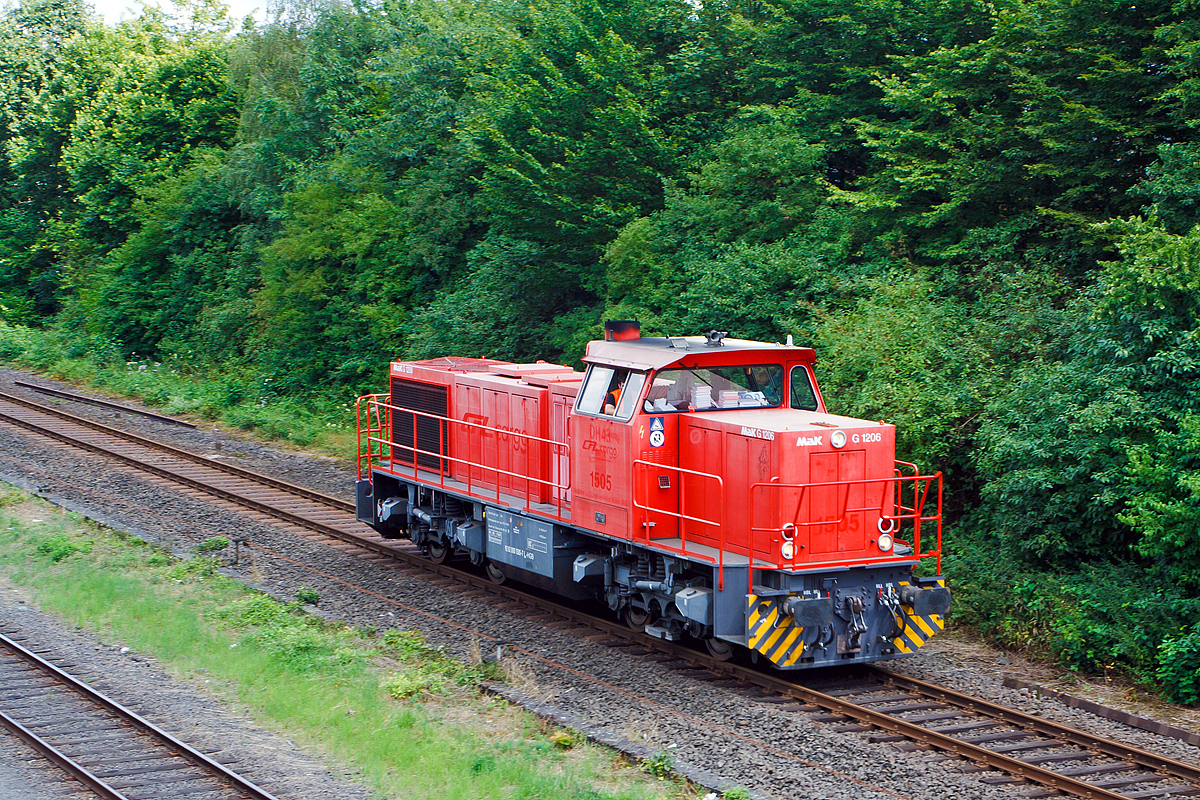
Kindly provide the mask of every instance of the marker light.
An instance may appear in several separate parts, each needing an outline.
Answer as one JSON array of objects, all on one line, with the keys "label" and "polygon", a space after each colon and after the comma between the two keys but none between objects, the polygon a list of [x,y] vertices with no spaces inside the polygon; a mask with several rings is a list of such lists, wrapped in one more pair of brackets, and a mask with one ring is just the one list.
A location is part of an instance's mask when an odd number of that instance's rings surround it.
[{"label": "marker light", "polygon": [[840,448],[844,447],[847,441],[847,436],[845,432],[846,431],[838,430],[832,433],[830,437],[830,441],[834,448],[840,449]]},{"label": "marker light", "polygon": [[893,537],[889,534],[881,534],[878,538],[877,543],[880,550],[885,552],[891,550],[893,545]]},{"label": "marker light", "polygon": [[787,540],[781,544],[781,554],[784,560],[790,561],[793,557],[795,552],[794,542]]}]

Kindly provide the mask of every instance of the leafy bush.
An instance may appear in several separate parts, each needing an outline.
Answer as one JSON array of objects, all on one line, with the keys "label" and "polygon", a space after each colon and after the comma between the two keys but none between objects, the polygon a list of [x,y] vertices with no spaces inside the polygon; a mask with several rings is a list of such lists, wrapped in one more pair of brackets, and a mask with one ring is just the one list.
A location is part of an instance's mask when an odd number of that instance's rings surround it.
[{"label": "leafy bush", "polygon": [[254,593],[233,601],[218,612],[219,618],[231,627],[242,628],[280,626],[288,624],[291,614],[286,607],[263,594]]},{"label": "leafy bush", "polygon": [[303,604],[316,605],[319,601],[319,595],[317,591],[310,588],[303,587],[297,590],[296,595],[298,601]]},{"label": "leafy bush", "polygon": [[557,748],[563,750],[570,750],[580,746],[586,743],[587,739],[581,732],[571,729],[564,729],[553,732],[549,736],[550,742]]},{"label": "leafy bush", "polygon": [[1089,672],[1120,670],[1145,683],[1161,685],[1181,703],[1186,695],[1187,675],[1197,667],[1192,655],[1200,645],[1200,634],[1179,632],[1200,624],[1200,600],[1188,587],[1171,580],[1166,571],[1131,563],[1091,564],[1077,572],[1040,570],[1023,563],[997,545],[994,538],[975,535],[956,542],[946,558],[945,571],[951,576],[955,599],[952,615],[956,623],[971,626],[1001,646],[1049,659],[1073,670]]},{"label": "leafy bush", "polygon": [[388,694],[397,699],[404,699],[422,693],[444,694],[446,690],[446,680],[444,675],[436,671],[420,670],[413,670],[393,675],[384,682],[383,687]]},{"label": "leafy bush", "polygon": [[387,646],[399,651],[400,655],[406,659],[410,659],[431,654],[436,651],[427,645],[422,634],[418,631],[410,630],[390,629],[383,634],[382,639]]},{"label": "leafy bush", "polygon": [[448,657],[441,648],[433,648],[428,645],[419,631],[392,629],[387,631],[380,637],[385,647],[390,649],[390,655],[405,665],[405,669],[391,676],[385,684],[385,690],[394,697],[402,698],[423,692],[441,694],[447,692],[451,682],[460,686],[475,686],[484,682],[498,680],[501,676],[499,666],[493,662],[483,662],[469,666],[454,658]]},{"label": "leafy bush", "polygon": [[285,627],[268,629],[252,634],[250,638],[266,648],[278,662],[299,673],[312,672],[345,659],[335,641],[315,628],[292,625]]},{"label": "leafy bush", "polygon": [[1159,646],[1159,665],[1156,675],[1161,682],[1164,695],[1171,701],[1189,705],[1200,705],[1200,622],[1185,634],[1176,638],[1168,638]]}]

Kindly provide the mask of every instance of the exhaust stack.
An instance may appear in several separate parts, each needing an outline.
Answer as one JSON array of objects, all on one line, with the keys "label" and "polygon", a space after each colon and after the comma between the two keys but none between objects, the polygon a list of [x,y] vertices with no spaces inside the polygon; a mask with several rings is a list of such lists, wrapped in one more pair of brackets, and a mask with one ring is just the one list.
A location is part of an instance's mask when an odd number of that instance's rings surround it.
[{"label": "exhaust stack", "polygon": [[630,321],[609,320],[605,322],[605,341],[631,341],[640,339],[640,321]]}]

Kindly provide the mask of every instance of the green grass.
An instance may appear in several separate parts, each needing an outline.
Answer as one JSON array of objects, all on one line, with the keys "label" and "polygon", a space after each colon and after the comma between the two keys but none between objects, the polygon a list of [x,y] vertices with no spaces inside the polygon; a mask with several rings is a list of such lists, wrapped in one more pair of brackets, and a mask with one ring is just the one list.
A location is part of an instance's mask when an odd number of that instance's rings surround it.
[{"label": "green grass", "polygon": [[78,517],[6,489],[0,492],[0,568],[14,583],[31,588],[41,609],[157,658],[180,677],[209,681],[208,687],[248,710],[260,724],[279,731],[361,776],[379,796],[449,800],[476,798],[544,798],[592,800],[690,797],[690,790],[676,783],[658,781],[603,750],[478,691],[478,681],[497,677],[493,666],[464,664],[429,646],[417,631],[388,630],[383,635],[327,623],[302,612],[300,603],[282,604],[216,574],[217,560],[200,556],[181,563],[142,543],[99,528]]}]

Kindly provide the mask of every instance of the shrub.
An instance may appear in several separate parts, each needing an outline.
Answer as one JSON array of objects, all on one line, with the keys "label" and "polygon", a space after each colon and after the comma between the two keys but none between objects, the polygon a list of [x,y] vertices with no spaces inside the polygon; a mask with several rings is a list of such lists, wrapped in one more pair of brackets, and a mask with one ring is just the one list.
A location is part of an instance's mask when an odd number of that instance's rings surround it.
[{"label": "shrub", "polygon": [[298,601],[303,604],[316,605],[319,601],[319,593],[315,590],[307,587],[303,587],[297,590],[296,595]]},{"label": "shrub", "polygon": [[180,581],[203,581],[213,576],[221,566],[220,560],[214,558],[201,556],[197,556],[177,563],[169,571],[170,578]]},{"label": "shrub", "polygon": [[557,748],[563,750],[571,750],[586,743],[586,738],[580,731],[565,729],[556,731],[550,734],[549,739],[552,744]]},{"label": "shrub", "polygon": [[240,628],[278,626],[287,624],[291,616],[286,607],[276,602],[265,594],[255,593],[233,601],[220,610],[219,617],[230,626]]},{"label": "shrub", "polygon": [[383,640],[386,645],[398,651],[406,659],[411,659],[429,654],[433,649],[427,645],[420,631],[408,630],[390,629],[383,634]]},{"label": "shrub", "polygon": [[1137,563],[1083,564],[1075,571],[1052,572],[1023,563],[1000,550],[991,539],[975,536],[955,542],[944,569],[952,578],[955,601],[952,614],[955,623],[970,625],[1002,646],[1053,660],[1071,669],[1095,673],[1119,670],[1181,702],[1200,702],[1195,673],[1200,645],[1200,600],[1193,589],[1174,580],[1163,570]]},{"label": "shrub", "polygon": [[1200,701],[1200,622],[1187,633],[1179,637],[1166,639],[1159,647],[1159,664],[1157,672],[1164,694],[1169,700],[1187,705],[1197,705]]},{"label": "shrub", "polygon": [[315,672],[327,666],[348,666],[345,661],[347,655],[334,639],[312,628],[293,625],[288,627],[274,628],[260,632],[251,637],[268,650],[277,662],[298,673]]}]

